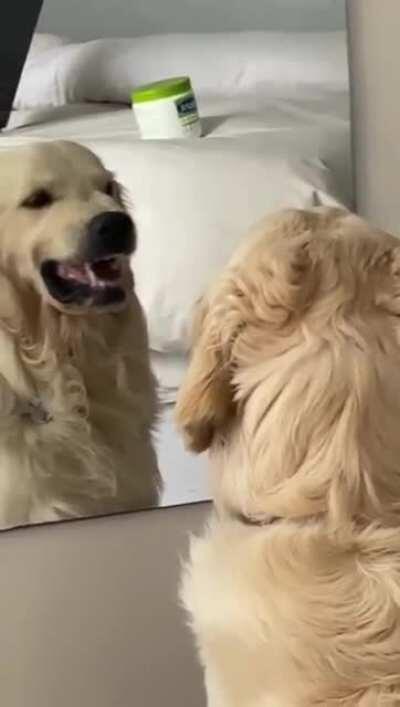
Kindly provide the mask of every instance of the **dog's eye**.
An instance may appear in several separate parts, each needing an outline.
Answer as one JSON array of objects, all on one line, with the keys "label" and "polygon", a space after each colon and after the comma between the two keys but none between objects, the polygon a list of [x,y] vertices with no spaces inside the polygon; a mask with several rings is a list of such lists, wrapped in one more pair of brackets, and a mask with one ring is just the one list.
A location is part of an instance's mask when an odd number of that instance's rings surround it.
[{"label": "dog's eye", "polygon": [[50,205],[54,200],[51,194],[48,190],[44,189],[38,189],[25,199],[21,204],[23,208],[36,209],[41,209],[46,207]]},{"label": "dog's eye", "polygon": [[107,182],[107,183],[104,190],[107,195],[111,197],[115,197],[117,192],[117,186],[114,180],[111,180]]}]

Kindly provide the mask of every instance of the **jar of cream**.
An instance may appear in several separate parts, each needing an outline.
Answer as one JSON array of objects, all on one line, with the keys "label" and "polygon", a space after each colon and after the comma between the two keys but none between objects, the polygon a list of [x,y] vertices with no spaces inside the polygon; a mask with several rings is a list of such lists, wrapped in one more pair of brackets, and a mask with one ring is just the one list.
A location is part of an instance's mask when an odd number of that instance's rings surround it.
[{"label": "jar of cream", "polygon": [[163,139],[201,137],[201,123],[198,113],[197,104],[189,77],[176,77],[145,85],[137,88],[132,94],[132,105],[138,125],[141,137],[145,139]]}]

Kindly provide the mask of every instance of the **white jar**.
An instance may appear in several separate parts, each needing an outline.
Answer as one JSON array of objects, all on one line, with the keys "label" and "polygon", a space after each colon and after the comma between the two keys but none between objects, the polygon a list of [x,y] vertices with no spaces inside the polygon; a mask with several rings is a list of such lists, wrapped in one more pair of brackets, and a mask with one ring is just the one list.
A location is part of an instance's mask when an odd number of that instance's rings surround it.
[{"label": "white jar", "polygon": [[201,123],[199,118],[196,100],[192,88],[190,79],[186,77],[179,77],[157,82],[137,88],[132,94],[132,105],[138,125],[141,137],[147,139],[164,139],[201,137]]}]

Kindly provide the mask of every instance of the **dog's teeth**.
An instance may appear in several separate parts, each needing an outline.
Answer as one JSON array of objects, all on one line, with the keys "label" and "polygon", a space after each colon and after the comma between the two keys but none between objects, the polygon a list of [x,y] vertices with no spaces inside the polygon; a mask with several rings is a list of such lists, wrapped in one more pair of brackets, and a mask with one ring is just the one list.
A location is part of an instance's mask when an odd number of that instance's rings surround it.
[{"label": "dog's teeth", "polygon": [[97,279],[93,271],[90,266],[87,263],[85,266],[85,271],[89,281],[89,283],[91,287],[95,287],[98,283]]}]

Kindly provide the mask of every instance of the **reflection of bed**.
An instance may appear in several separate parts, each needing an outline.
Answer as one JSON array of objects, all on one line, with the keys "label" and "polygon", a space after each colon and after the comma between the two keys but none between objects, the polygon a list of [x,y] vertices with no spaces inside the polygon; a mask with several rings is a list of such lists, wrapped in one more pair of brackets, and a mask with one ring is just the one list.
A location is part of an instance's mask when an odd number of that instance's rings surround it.
[{"label": "reflection of bed", "polygon": [[185,365],[188,324],[193,303],[227,259],[239,239],[249,226],[268,211],[288,205],[306,207],[318,203],[352,203],[348,85],[346,74],[332,86],[324,82],[323,65],[316,81],[307,78],[289,82],[246,85],[241,72],[236,78],[245,88],[197,91],[206,138],[193,141],[148,142],[139,140],[132,110],[123,105],[92,103],[23,109],[13,112],[7,131],[0,137],[0,147],[7,147],[33,140],[64,138],[76,140],[94,149],[127,188],[139,233],[139,249],[134,261],[137,288],[148,318],[154,368],[159,378],[165,411],[158,439],[161,467],[167,480],[164,502],[169,503],[206,498],[206,483],[198,470],[204,462],[185,455],[173,429],[171,409]]},{"label": "reflection of bed", "polygon": [[[339,200],[351,205],[351,182],[348,104],[348,95],[325,93],[289,99],[274,97],[250,103],[249,99],[213,99],[200,101],[201,112],[207,133],[200,145],[184,151],[175,144],[156,146],[139,142],[131,109],[119,106],[94,105],[68,106],[52,110],[16,111],[11,118],[9,129],[0,140],[2,146],[18,145],[27,140],[65,138],[77,140],[93,148],[117,173],[129,190],[138,220],[147,220],[146,208],[157,209],[157,190],[162,190],[165,177],[160,177],[160,164],[175,183],[167,194],[175,193],[178,204],[192,188],[202,207],[200,188],[204,177],[209,180],[211,175],[204,173],[208,166],[213,167],[225,156],[243,169],[241,173],[232,173],[232,181],[236,181],[242,190],[242,181],[253,168],[255,173],[260,166],[252,163],[252,153],[265,161],[265,182],[256,198],[251,184],[253,204],[241,206],[249,225],[263,214],[263,209],[271,209],[271,185],[268,180],[268,169],[274,179],[272,160],[290,159],[293,164],[297,157],[296,173],[302,172],[296,186],[284,184],[291,165],[283,176],[278,206],[287,204],[308,205],[317,190],[322,201]],[[160,344],[157,329],[160,319],[150,312],[150,325],[154,347],[160,350],[154,357],[165,397],[170,400],[177,385],[182,364],[180,344],[168,334]],[[148,259],[154,255],[156,244],[151,249],[142,262],[147,271],[139,276],[148,310],[155,309],[158,293],[152,293],[152,282],[156,277],[155,270],[164,267],[161,261],[153,262],[153,274]],[[227,215],[225,223],[218,224],[219,233],[226,238],[228,250],[232,242],[226,233],[232,216]],[[150,192],[152,187],[148,172],[153,169],[158,171],[158,176],[153,178],[155,195],[152,208]],[[142,179],[149,179],[142,205],[138,196],[144,185],[134,184]],[[181,177],[185,182],[183,195],[179,177],[172,173],[182,169]],[[168,229],[164,223],[158,238],[168,237]],[[11,129],[21,121],[30,125],[17,129]],[[197,160],[199,174],[195,175],[192,160]],[[211,267],[215,271],[215,255],[210,257]],[[264,174],[260,173],[250,176],[253,181]],[[196,230],[192,215],[189,228]],[[330,168],[321,171],[320,161]],[[187,182],[188,171],[192,181],[192,186]],[[144,175],[143,163],[149,158]],[[215,247],[224,250],[224,242]],[[132,164],[137,159],[137,168]],[[253,210],[254,216],[247,215]]]}]

